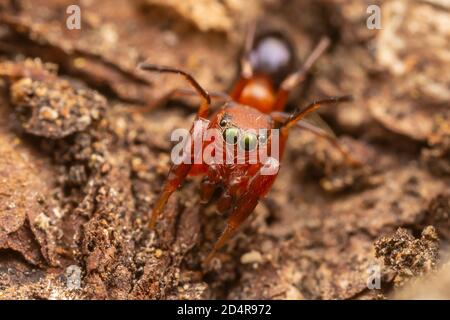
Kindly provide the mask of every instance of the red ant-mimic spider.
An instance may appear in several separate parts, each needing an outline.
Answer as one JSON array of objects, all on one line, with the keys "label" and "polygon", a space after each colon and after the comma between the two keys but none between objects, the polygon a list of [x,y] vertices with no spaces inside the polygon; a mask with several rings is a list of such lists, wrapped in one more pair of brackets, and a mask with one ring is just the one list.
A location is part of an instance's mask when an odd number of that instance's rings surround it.
[{"label": "red ant-mimic spider", "polygon": [[[313,102],[304,109],[298,109],[290,114],[284,112],[289,93],[302,82],[312,66],[328,47],[330,42],[328,38],[322,38],[301,67],[290,74],[294,59],[290,42],[285,38],[272,33],[255,40],[255,28],[251,28],[246,40],[244,53],[241,62],[241,74],[240,78],[229,94],[229,100],[214,114],[210,115],[211,95],[189,74],[179,69],[144,63],[139,66],[142,70],[177,74],[182,75],[203,99],[197,113],[197,120],[203,122],[202,129],[219,129],[223,134],[222,144],[229,143],[228,136],[241,136],[233,142],[247,152],[256,150],[263,145],[268,149],[272,143],[271,138],[264,137],[263,142],[259,136],[245,131],[249,129],[279,129],[279,151],[282,156],[291,127],[299,127],[329,140],[342,154],[348,163],[352,165],[358,164],[340,145],[337,139],[322,129],[306,121],[307,117],[324,104],[350,101],[351,96],[334,97]],[[279,162],[271,158],[270,162],[251,164],[221,164],[209,165],[205,163],[198,164],[184,163],[172,165],[162,191],[153,209],[150,225],[153,229],[170,196],[182,183],[188,175],[203,175],[201,194],[202,201],[208,201],[217,189],[223,190],[217,202],[218,212],[230,214],[224,231],[205,261],[206,264],[254,210],[260,198],[266,195],[277,177]],[[273,167],[275,174],[267,175],[261,174],[262,167]],[[204,142],[204,148],[211,142]],[[238,139],[245,143],[237,143]]]}]

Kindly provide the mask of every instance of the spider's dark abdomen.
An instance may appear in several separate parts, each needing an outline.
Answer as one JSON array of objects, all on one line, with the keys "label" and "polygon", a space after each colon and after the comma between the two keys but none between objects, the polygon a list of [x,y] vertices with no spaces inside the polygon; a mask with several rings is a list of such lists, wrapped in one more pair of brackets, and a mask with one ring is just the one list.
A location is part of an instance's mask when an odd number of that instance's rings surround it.
[{"label": "spider's dark abdomen", "polygon": [[255,44],[250,54],[250,62],[252,65],[255,74],[262,74],[268,76],[276,85],[291,72],[295,65],[295,56],[294,49],[290,41],[279,33],[273,32],[258,37],[255,42]]}]

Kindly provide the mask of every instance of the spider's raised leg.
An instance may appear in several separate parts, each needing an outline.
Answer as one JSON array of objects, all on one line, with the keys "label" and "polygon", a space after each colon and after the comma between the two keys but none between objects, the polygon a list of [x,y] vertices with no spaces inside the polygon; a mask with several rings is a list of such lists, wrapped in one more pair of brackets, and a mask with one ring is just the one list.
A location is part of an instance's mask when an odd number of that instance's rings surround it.
[{"label": "spider's raised leg", "polygon": [[307,74],[314,64],[330,45],[330,41],[328,37],[323,37],[316,46],[311,53],[307,58],[303,65],[296,71],[286,77],[281,84],[279,90],[275,104],[274,110],[283,110],[287,102],[288,96],[290,92],[302,82],[305,80]]},{"label": "spider's raised leg", "polygon": [[202,98],[201,104],[197,112],[197,118],[191,129],[189,138],[186,146],[191,147],[184,149],[183,157],[179,163],[172,166],[166,180],[162,191],[155,205],[151,215],[150,224],[151,229],[155,226],[158,217],[161,213],[170,196],[183,182],[191,169],[195,159],[194,148],[195,141],[202,138],[204,130],[208,127],[208,123],[207,119],[211,103],[211,99],[209,93],[201,87],[199,83],[188,73],[184,71],[175,68],[144,63],[139,65],[139,68],[149,71],[165,73],[172,73],[182,75],[190,84]]},{"label": "spider's raised leg", "polygon": [[244,51],[240,60],[240,65],[241,71],[240,78],[230,94],[231,97],[235,100],[238,98],[248,81],[252,78],[253,74],[253,68],[250,60],[250,56],[253,45],[254,44],[256,28],[256,23],[252,22],[248,27],[244,47]]},{"label": "spider's raised leg", "polygon": [[[295,127],[312,133],[319,137],[327,140],[342,156],[345,161],[351,166],[360,166],[361,162],[355,159],[350,153],[342,144],[339,140],[329,128],[324,128],[311,123],[303,119],[298,121],[295,125]],[[271,113],[272,118],[278,122],[282,123],[286,121],[290,116],[288,113],[276,111],[276,112]]]}]

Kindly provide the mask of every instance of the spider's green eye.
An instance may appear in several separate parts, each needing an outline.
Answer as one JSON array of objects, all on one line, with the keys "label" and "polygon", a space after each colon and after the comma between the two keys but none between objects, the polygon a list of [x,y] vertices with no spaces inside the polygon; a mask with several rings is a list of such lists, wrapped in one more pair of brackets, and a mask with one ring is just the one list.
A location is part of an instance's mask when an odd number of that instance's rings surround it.
[{"label": "spider's green eye", "polygon": [[235,127],[231,127],[224,130],[223,135],[223,137],[226,143],[231,144],[236,144],[238,140],[239,136],[239,129]]},{"label": "spider's green eye", "polygon": [[242,149],[246,151],[250,151],[255,149],[258,144],[258,139],[256,135],[252,133],[249,132],[245,132],[241,137],[239,144],[241,148]]},{"label": "spider's green eye", "polygon": [[228,123],[229,122],[225,119],[222,119],[219,124],[221,127],[225,127]]}]

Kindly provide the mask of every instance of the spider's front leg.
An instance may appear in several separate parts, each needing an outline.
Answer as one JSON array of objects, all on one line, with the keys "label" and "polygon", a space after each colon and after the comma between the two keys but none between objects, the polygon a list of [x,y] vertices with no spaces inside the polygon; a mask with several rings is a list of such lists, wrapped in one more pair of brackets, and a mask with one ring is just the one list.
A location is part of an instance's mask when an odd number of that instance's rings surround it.
[{"label": "spider's front leg", "polygon": [[174,191],[180,186],[185,179],[191,168],[191,164],[186,164],[182,163],[182,164],[172,166],[161,193],[153,209],[149,225],[152,230],[155,227],[157,220],[169,198]]},{"label": "spider's front leg", "polygon": [[202,98],[202,101],[198,110],[196,119],[190,131],[190,135],[185,147],[190,146],[188,150],[184,149],[182,161],[177,161],[171,168],[161,194],[158,199],[152,213],[150,223],[150,228],[154,228],[158,217],[162,211],[170,196],[181,184],[192,169],[193,163],[202,164],[202,158],[200,154],[200,161],[196,161],[199,159],[199,152],[202,153],[202,147],[198,148],[198,145],[202,146],[203,136],[206,129],[210,121],[207,120],[211,103],[211,98],[208,92],[188,73],[182,70],[172,67],[156,65],[148,63],[141,63],[139,66],[140,69],[153,72],[178,74],[184,77],[185,79]]},{"label": "spider's front leg", "polygon": [[267,194],[276,178],[279,170],[279,161],[273,157],[269,157],[265,162],[250,179],[245,191],[236,201],[232,207],[230,216],[227,222],[227,225],[224,231],[214,246],[211,252],[204,261],[205,265],[209,263],[216,253],[226,242],[233,234],[236,230],[254,210],[260,198],[261,198]]},{"label": "spider's front leg", "polygon": [[189,135],[183,148],[183,152],[181,158],[178,158],[172,166],[167,177],[162,191],[153,209],[150,222],[150,228],[152,229],[156,224],[157,220],[169,198],[171,195],[184,181],[193,167],[193,164],[200,164],[202,160],[202,153],[203,149],[202,144],[204,133],[208,127],[209,121],[202,119],[197,119],[194,123],[189,133]]}]

